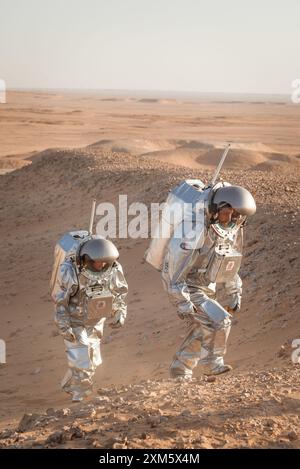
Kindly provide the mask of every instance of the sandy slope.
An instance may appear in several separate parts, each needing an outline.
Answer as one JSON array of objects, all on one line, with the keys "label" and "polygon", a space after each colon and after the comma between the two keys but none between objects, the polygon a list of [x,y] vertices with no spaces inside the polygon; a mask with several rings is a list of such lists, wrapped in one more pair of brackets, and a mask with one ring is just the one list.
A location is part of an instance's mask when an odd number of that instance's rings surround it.
[{"label": "sandy slope", "polygon": [[203,449],[232,448],[299,448],[299,372],[294,368],[289,367],[284,370],[273,369],[260,372],[239,373],[214,380],[202,378],[194,379],[192,383],[180,383],[165,379],[142,381],[138,384],[106,387],[98,390],[98,395],[84,404],[76,404],[62,409],[48,408],[42,413],[26,414],[15,427],[5,429],[0,434],[0,448],[112,448],[116,449],[139,448],[199,448]]},{"label": "sandy slope", "polygon": [[[169,188],[184,177],[195,176],[206,177],[208,173],[197,173],[151,161],[146,157],[137,158],[122,154],[57,151],[49,150],[33,159],[33,163],[15,172],[2,176],[1,199],[6,201],[1,210],[1,237],[8,240],[2,255],[1,282],[3,286],[1,294],[4,311],[1,330],[2,336],[7,342],[8,364],[0,369],[1,377],[2,419],[20,412],[26,407],[32,409],[66,402],[66,398],[59,392],[58,383],[65,367],[62,339],[56,335],[48,292],[48,284],[55,240],[66,229],[87,227],[91,198],[116,203],[119,192],[129,195],[129,203],[136,200],[148,203],[164,199]],[[243,309],[237,317],[230,340],[228,359],[239,369],[256,368],[278,364],[277,352],[283,343],[294,338],[299,328],[297,309],[299,298],[299,259],[297,255],[297,232],[299,225],[295,215],[299,209],[298,175],[286,176],[252,171],[223,173],[228,180],[246,185],[256,195],[259,210],[247,228],[245,261],[242,271],[245,283]],[[97,384],[132,383],[148,377],[167,377],[167,369],[170,358],[182,338],[181,323],[170,306],[161,285],[159,274],[144,263],[143,254],[148,244],[148,240],[118,240],[117,244],[121,251],[121,260],[124,265],[130,287],[128,320],[124,329],[116,332],[107,329],[106,342],[103,346],[104,364],[97,373]]]}]

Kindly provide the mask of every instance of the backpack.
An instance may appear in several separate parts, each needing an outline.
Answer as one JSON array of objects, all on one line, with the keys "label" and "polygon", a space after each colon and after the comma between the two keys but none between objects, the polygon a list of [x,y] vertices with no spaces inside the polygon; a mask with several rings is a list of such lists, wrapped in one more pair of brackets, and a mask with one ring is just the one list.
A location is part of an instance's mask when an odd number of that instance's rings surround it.
[{"label": "backpack", "polygon": [[158,222],[152,234],[152,238],[149,247],[145,253],[144,260],[160,272],[162,269],[163,263],[168,247],[170,241],[175,234],[175,231],[180,228],[182,224],[187,224],[195,219],[195,215],[196,211],[201,214],[204,224],[204,203],[207,199],[211,189],[206,187],[204,183],[198,179],[184,180],[170,192],[162,209],[159,213]]},{"label": "backpack", "polygon": [[76,254],[80,245],[92,236],[90,234],[88,231],[80,230],[82,231],[72,231],[64,234],[58,241],[55,246],[54,253],[54,261],[50,283],[50,289],[51,297],[55,287],[59,270],[61,264],[72,257],[76,258]]}]

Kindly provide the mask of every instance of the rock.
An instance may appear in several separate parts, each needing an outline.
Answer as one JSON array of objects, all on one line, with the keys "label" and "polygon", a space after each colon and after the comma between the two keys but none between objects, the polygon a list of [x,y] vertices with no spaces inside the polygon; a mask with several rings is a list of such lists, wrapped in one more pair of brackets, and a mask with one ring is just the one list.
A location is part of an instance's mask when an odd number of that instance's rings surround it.
[{"label": "rock", "polygon": [[265,425],[268,427],[273,427],[275,422],[271,419],[269,419],[265,421]]},{"label": "rock", "polygon": [[71,410],[68,408],[62,408],[64,409],[60,409],[55,412],[55,415],[60,418],[61,417],[65,417],[70,415],[71,414]]},{"label": "rock", "polygon": [[149,437],[148,436],[144,431],[141,435],[141,439],[144,440],[145,440]]},{"label": "rock", "polygon": [[110,402],[110,398],[108,396],[102,395],[101,394],[101,390],[98,390],[97,393],[100,394],[101,397],[96,397],[96,402],[99,403]]},{"label": "rock", "polygon": [[102,447],[101,443],[96,440],[95,440],[93,441],[92,441],[91,445],[95,448],[102,448],[103,446]]},{"label": "rock", "polygon": [[127,449],[127,445],[122,443],[114,443],[112,446],[113,449]]},{"label": "rock", "polygon": [[4,439],[9,438],[15,433],[15,431],[11,429],[6,429],[0,432],[0,439]]},{"label": "rock", "polygon": [[200,436],[199,438],[194,441],[196,442],[194,442],[196,446],[202,449],[213,449],[213,447],[208,438],[205,437],[207,436]]},{"label": "rock", "polygon": [[54,408],[48,408],[46,411],[47,416],[53,416],[55,415],[55,411]]},{"label": "rock", "polygon": [[52,445],[55,444],[63,444],[65,443],[67,439],[65,434],[64,431],[56,431],[48,436],[45,443],[48,444]]},{"label": "rock", "polygon": [[191,415],[191,411],[187,409],[183,410],[180,414],[181,417],[190,417]]},{"label": "rock", "polygon": [[159,415],[153,415],[149,417],[148,418],[148,423],[150,424],[151,428],[154,428],[161,423],[161,416]]},{"label": "rock", "polygon": [[187,442],[186,441],[183,437],[179,437],[178,439],[177,437],[176,444],[176,448],[182,449],[185,448]]},{"label": "rock", "polygon": [[216,381],[216,377],[214,376],[209,376],[206,378],[206,382],[211,383]]},{"label": "rock", "polygon": [[106,448],[123,449],[127,448],[126,443],[127,445],[127,437],[123,438],[119,436],[113,436],[106,441],[104,447]]},{"label": "rock", "polygon": [[297,432],[296,431],[292,431],[288,433],[287,436],[290,441],[294,441],[298,439],[299,436]]},{"label": "rock", "polygon": [[292,393],[292,389],[290,388],[286,388],[281,391],[285,394],[291,394]]},{"label": "rock", "polygon": [[[97,390],[97,394],[103,396],[105,396],[111,392],[111,389],[109,388],[100,388]],[[113,389],[114,391],[116,390],[114,389]],[[97,397],[96,399],[98,399]]]},{"label": "rock", "polygon": [[72,426],[70,429],[70,438],[71,440],[79,438],[83,438],[85,436],[85,432],[78,426]]},{"label": "rock", "polygon": [[121,405],[125,403],[124,397],[123,399],[120,395],[118,398],[117,396],[114,400],[114,404],[115,403],[119,405]]},{"label": "rock", "polygon": [[29,430],[33,428],[37,422],[39,417],[41,417],[37,414],[27,414],[25,413],[20,421],[18,426],[17,429],[18,432],[24,432]]},{"label": "rock", "polygon": [[84,418],[82,417],[93,419],[96,415],[96,411],[94,407],[88,406],[90,407],[83,407],[79,409],[75,409],[77,410],[71,414],[75,418]]}]

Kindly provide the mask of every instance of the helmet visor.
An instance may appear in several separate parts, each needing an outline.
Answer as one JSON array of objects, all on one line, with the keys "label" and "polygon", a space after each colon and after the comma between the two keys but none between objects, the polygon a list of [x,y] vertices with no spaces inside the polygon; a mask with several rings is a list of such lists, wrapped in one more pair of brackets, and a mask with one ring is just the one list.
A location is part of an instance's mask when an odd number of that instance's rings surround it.
[{"label": "helmet visor", "polygon": [[110,263],[106,261],[100,260],[93,260],[88,257],[90,256],[84,255],[83,258],[83,266],[85,269],[90,271],[94,273],[99,272],[100,272],[107,269],[109,267]]}]

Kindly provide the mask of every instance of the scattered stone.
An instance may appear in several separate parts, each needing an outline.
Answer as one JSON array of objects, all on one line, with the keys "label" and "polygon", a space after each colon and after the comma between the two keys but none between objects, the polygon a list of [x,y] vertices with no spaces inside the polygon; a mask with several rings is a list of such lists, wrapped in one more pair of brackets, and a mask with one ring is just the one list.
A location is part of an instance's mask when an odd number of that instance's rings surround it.
[{"label": "scattered stone", "polygon": [[101,445],[99,441],[95,440],[93,441],[92,441],[91,445],[95,448],[102,448],[103,446]]},{"label": "scattered stone", "polygon": [[288,433],[287,436],[290,441],[294,441],[298,439],[299,436],[297,432],[296,431],[292,431]]},{"label": "scattered stone", "polygon": [[206,382],[211,383],[216,381],[216,377],[214,376],[209,376],[206,378]]},{"label": "scattered stone", "polygon": [[101,390],[98,390],[97,393],[100,394],[101,397],[96,397],[96,402],[99,403],[110,402],[111,400],[108,396],[102,395],[101,394]]},{"label": "scattered stone", "polygon": [[66,436],[64,432],[65,431],[56,431],[48,436],[45,443],[48,444],[52,445],[55,444],[64,444],[67,440]]},{"label": "scattered stone", "polygon": [[122,443],[117,443],[117,442],[113,444],[112,447],[114,449],[127,449],[127,445]]},{"label": "scattered stone", "polygon": [[181,417],[190,417],[191,415],[191,411],[187,409],[183,410],[180,414]]},{"label": "scattered stone", "polygon": [[265,421],[265,425],[268,427],[273,427],[275,422],[271,419],[269,419]]},{"label": "scattered stone", "polygon": [[114,436],[110,438],[105,442],[105,448],[122,449],[127,448],[127,437],[123,438],[119,436]]},{"label": "scattered stone", "polygon": [[83,438],[85,436],[85,432],[79,427],[81,426],[72,426],[70,429],[70,435],[69,435],[71,440],[79,438]]},{"label": "scattered stone", "polygon": [[93,406],[90,406],[86,407],[82,407],[78,409],[76,409],[76,411],[72,413],[72,416],[75,418],[88,418],[93,419],[96,415],[96,411],[94,407]]},{"label": "scattered stone", "polygon": [[6,429],[0,432],[0,439],[6,439],[12,437],[15,433],[15,431],[11,429]]},{"label": "scattered stone", "polygon": [[55,415],[60,418],[63,417],[69,416],[71,414],[71,410],[68,408],[62,408],[64,409],[60,409],[55,411]]},{"label": "scattered stone", "polygon": [[20,421],[18,426],[17,429],[18,432],[24,432],[29,430],[33,428],[37,422],[40,416],[41,415],[35,414],[27,414],[25,413]]},{"label": "scattered stone", "polygon": [[148,423],[150,424],[151,428],[155,428],[157,426],[161,423],[161,415],[153,415],[149,417],[148,418]]}]

